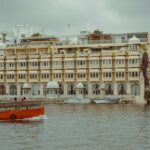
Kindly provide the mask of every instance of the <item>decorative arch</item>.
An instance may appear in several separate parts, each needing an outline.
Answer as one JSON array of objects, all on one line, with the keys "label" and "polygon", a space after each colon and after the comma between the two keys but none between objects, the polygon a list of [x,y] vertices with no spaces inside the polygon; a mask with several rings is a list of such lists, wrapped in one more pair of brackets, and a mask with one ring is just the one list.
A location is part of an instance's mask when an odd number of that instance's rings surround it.
[{"label": "decorative arch", "polygon": [[131,85],[131,95],[140,95],[140,88],[139,84],[135,83]]},{"label": "decorative arch", "polygon": [[67,91],[68,95],[75,95],[76,91],[75,93],[75,85],[73,84],[68,84]]},{"label": "decorative arch", "polygon": [[6,93],[6,89],[4,85],[0,85],[0,95],[5,95]]},{"label": "decorative arch", "polygon": [[92,89],[92,94],[95,95],[100,95],[100,85],[98,84],[93,84]]},{"label": "decorative arch", "polygon": [[111,84],[106,84],[105,89],[105,94],[108,95],[113,95],[113,85]]},{"label": "decorative arch", "polygon": [[17,95],[17,86],[15,85],[11,85],[9,89],[10,96],[11,95]]},{"label": "decorative arch", "polygon": [[124,83],[120,83],[118,86],[118,94],[120,95],[124,95],[128,92],[125,91],[127,91],[126,84]]},{"label": "decorative arch", "polygon": [[31,88],[28,83],[25,83],[21,85],[21,95],[28,95],[30,92]]}]

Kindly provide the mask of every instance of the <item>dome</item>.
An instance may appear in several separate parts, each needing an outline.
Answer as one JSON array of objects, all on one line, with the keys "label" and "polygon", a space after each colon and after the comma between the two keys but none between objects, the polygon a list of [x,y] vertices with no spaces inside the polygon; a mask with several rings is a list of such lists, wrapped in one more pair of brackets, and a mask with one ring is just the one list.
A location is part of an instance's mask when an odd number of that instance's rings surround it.
[{"label": "dome", "polygon": [[2,49],[6,48],[6,45],[4,43],[0,42],[0,49]]},{"label": "dome", "polygon": [[59,88],[59,86],[58,82],[54,81],[49,81],[46,86],[46,88],[52,89],[53,88]]},{"label": "dome", "polygon": [[83,82],[82,84],[81,82],[77,84],[76,87],[78,89],[83,89],[84,87]]},{"label": "dome", "polygon": [[128,43],[140,43],[140,39],[139,39],[134,35],[133,37],[128,40]]},{"label": "dome", "polygon": [[124,51],[124,47],[122,47],[121,46],[120,51]]},{"label": "dome", "polygon": [[31,86],[27,83],[24,83],[22,87],[22,88],[27,89],[31,88],[29,87]]}]

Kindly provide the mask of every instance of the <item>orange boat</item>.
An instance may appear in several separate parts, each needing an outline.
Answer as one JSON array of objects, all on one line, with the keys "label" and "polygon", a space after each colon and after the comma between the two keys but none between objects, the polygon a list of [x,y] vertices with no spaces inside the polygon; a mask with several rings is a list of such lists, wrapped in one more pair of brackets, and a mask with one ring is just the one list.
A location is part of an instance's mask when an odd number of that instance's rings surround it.
[{"label": "orange boat", "polygon": [[36,117],[42,115],[44,115],[44,107],[42,101],[20,101],[18,102],[1,102],[0,105],[0,120],[9,120],[22,119]]}]

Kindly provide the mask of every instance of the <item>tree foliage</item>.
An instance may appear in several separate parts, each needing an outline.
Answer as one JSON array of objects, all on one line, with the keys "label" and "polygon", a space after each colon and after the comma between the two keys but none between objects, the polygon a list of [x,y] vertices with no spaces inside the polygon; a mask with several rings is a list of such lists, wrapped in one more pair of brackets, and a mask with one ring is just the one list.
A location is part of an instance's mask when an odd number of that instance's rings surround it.
[{"label": "tree foliage", "polygon": [[96,34],[103,34],[103,31],[102,31],[98,29],[96,29],[96,31],[95,29],[93,33]]},{"label": "tree foliage", "polygon": [[39,33],[34,33],[30,36],[33,37],[41,37],[43,35]]}]

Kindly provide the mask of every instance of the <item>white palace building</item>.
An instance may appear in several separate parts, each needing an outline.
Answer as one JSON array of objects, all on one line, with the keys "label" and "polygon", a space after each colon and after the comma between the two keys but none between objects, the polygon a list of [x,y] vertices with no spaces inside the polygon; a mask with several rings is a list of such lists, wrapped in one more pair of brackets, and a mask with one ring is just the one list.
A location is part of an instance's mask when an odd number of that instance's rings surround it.
[{"label": "white palace building", "polygon": [[47,87],[51,81],[55,81],[55,83],[58,83],[59,87],[55,92],[60,95],[65,96],[71,96],[76,94],[76,87],[80,82],[84,86],[83,95],[91,97],[99,96],[103,93],[105,95],[131,95],[135,97],[137,103],[145,103],[144,96],[144,91],[145,87],[143,74],[141,68],[141,64],[143,52],[144,51],[143,47],[147,47],[147,42],[142,42],[134,36],[125,43],[114,43],[92,44],[69,44],[57,45],[57,44],[49,46],[45,44],[41,45],[28,44],[17,46],[13,46],[7,47],[1,43],[0,46],[0,96],[8,95],[13,97],[16,96],[21,96],[28,95],[32,97],[43,97],[47,96],[48,92]]}]

